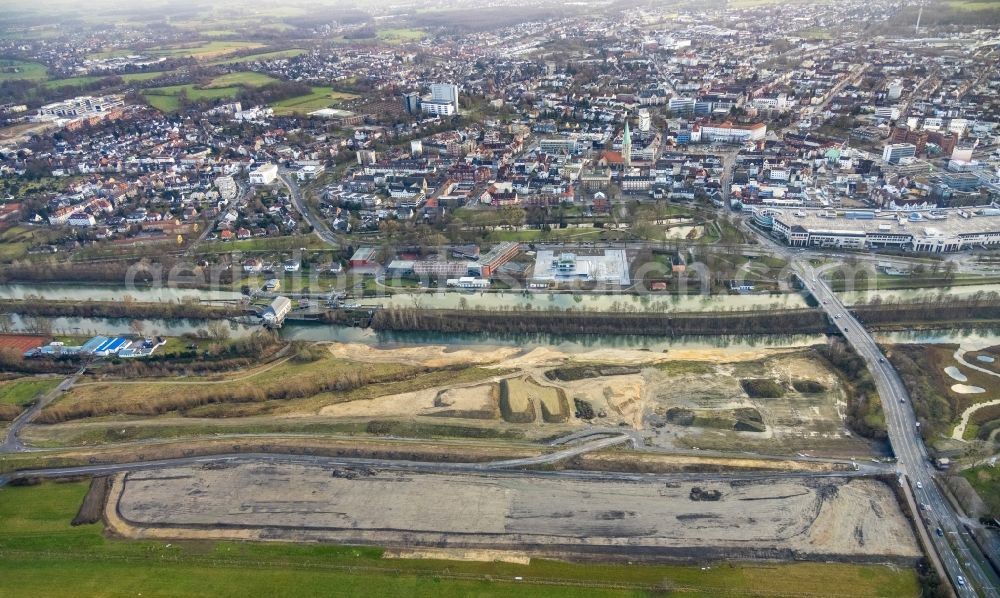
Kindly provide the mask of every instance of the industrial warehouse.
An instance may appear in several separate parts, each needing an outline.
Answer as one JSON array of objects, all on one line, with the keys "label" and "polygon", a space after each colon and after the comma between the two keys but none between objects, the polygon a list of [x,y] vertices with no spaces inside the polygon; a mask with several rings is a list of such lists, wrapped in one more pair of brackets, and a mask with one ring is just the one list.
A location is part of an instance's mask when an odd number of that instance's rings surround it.
[{"label": "industrial warehouse", "polygon": [[757,208],[753,212],[753,222],[790,246],[851,249],[888,249],[917,252],[939,253],[991,247],[1000,244],[1000,209],[993,207],[972,209],[942,209],[926,211],[896,212],[861,210],[836,211],[826,210]]},{"label": "industrial warehouse", "polygon": [[115,356],[125,358],[147,357],[153,354],[156,349],[164,345],[166,341],[161,338],[146,338],[135,340],[122,336],[112,337],[96,336],[81,345],[68,345],[60,341],[54,341],[48,344],[33,348],[23,353],[24,357],[52,357],[78,355],[97,357],[110,357]]}]

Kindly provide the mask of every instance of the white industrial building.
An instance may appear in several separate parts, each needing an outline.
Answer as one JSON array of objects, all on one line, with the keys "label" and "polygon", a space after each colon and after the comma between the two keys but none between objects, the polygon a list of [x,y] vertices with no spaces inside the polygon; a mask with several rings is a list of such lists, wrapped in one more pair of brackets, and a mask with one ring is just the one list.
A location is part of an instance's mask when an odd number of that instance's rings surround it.
[{"label": "white industrial building", "polygon": [[874,114],[876,118],[884,120],[895,120],[899,118],[900,114],[900,109],[896,106],[884,106],[880,107],[875,107]]},{"label": "white industrial building", "polygon": [[571,154],[576,153],[577,147],[577,142],[575,138],[569,137],[554,138],[544,139],[539,141],[539,149],[545,153],[554,154],[560,154],[564,153]]},{"label": "white industrial building", "polygon": [[442,116],[454,115],[456,111],[455,105],[448,103],[430,101],[425,101],[421,103],[421,109],[424,113]]},{"label": "white industrial building", "polygon": [[67,219],[67,224],[71,226],[87,227],[96,226],[96,221],[94,216],[85,212],[76,212]]},{"label": "white industrial building", "polygon": [[288,313],[290,313],[292,306],[291,302],[288,297],[281,296],[277,296],[263,313],[262,318],[265,326],[272,327],[280,327]]},{"label": "white industrial building", "polygon": [[489,287],[491,282],[487,279],[466,276],[464,277],[446,279],[446,286],[451,287],[470,289],[484,289]]},{"label": "white industrial building", "polygon": [[115,108],[124,106],[124,97],[119,95],[111,95],[107,96],[81,96],[63,101],[44,105],[39,108],[39,116],[46,117],[53,117],[72,118],[107,112]]},{"label": "white industrial building", "polygon": [[842,212],[831,210],[781,209],[759,206],[752,211],[755,224],[772,232],[774,236],[791,246],[851,249],[889,249],[907,251],[937,253],[989,248],[1000,245],[1000,209],[993,208],[934,210],[923,212],[886,212],[866,210],[850,210]]},{"label": "white industrial building", "polygon": [[627,255],[624,250],[605,250],[604,255],[580,255],[569,252],[564,252],[557,255],[551,250],[538,250],[531,281],[564,283],[573,282],[584,282],[626,286],[630,285],[629,269]]},{"label": "white industrial building", "polygon": [[762,123],[743,125],[727,122],[716,125],[697,125],[692,126],[691,142],[711,143],[715,142],[726,143],[739,143],[763,140],[766,134],[766,125]]},{"label": "white industrial building", "polygon": [[276,164],[268,163],[257,168],[250,173],[250,184],[257,185],[267,185],[276,180],[278,173],[278,168]]}]

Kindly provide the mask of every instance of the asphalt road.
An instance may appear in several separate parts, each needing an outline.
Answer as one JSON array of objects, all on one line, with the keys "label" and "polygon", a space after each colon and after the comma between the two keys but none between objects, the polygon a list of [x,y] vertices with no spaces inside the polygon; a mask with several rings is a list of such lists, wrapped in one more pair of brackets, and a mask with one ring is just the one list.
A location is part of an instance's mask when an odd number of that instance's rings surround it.
[{"label": "asphalt road", "polygon": [[340,247],[340,243],[334,233],[330,230],[322,219],[314,215],[306,204],[301,192],[295,180],[290,176],[286,170],[279,168],[278,178],[286,187],[289,191],[292,202],[296,209],[311,226],[318,237],[325,242],[335,247]]},{"label": "asphalt road", "polygon": [[75,374],[65,379],[54,389],[36,401],[16,418],[7,429],[5,437],[0,445],[0,453],[20,452],[25,450],[18,436],[21,430],[36,417],[41,410],[50,403],[60,394],[74,384],[77,379],[83,372],[85,368],[83,368]]},{"label": "asphalt road", "polygon": [[[928,514],[931,521],[928,531],[958,595],[964,598],[973,598],[978,595],[970,585],[970,581],[978,587],[984,596],[995,598],[1000,597],[994,582],[973,554],[977,549],[969,546],[969,540],[959,520],[934,480],[933,469],[918,429],[907,391],[894,368],[882,354],[874,339],[845,307],[836,295],[808,262],[796,259],[794,266],[805,286],[814,296],[858,354],[864,358],[874,378],[881,400],[891,443],[898,460],[897,469],[911,485],[917,502],[929,506]],[[938,526],[944,531],[944,536],[938,536],[934,531]]]}]

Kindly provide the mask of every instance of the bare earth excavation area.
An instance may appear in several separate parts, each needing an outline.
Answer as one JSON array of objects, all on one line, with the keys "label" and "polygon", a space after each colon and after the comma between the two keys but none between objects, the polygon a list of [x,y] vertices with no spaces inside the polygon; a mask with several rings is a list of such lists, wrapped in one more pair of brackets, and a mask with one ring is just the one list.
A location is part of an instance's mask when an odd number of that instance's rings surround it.
[{"label": "bare earth excavation area", "polygon": [[334,470],[328,467],[286,464],[242,464],[206,467],[195,466],[125,474],[116,479],[105,514],[112,529],[125,536],[145,538],[231,538],[375,544],[392,547],[509,548],[530,553],[567,554],[600,552],[609,554],[699,557],[840,559],[870,561],[911,561],[921,553],[889,486],[869,479],[787,477],[693,483],[688,481],[585,479],[563,475],[418,473],[393,470]]}]

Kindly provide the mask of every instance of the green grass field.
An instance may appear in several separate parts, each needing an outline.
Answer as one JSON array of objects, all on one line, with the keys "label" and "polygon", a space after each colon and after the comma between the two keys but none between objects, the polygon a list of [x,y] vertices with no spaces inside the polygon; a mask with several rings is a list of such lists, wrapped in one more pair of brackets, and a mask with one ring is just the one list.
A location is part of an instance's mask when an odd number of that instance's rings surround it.
[{"label": "green grass field", "polygon": [[590,227],[583,228],[568,228],[564,229],[554,228],[547,232],[537,229],[512,231],[500,230],[492,231],[487,235],[488,240],[496,242],[505,241],[531,242],[545,240],[587,241],[586,242],[601,240],[603,229]]},{"label": "green grass field", "polygon": [[235,72],[214,78],[207,88],[223,88],[235,86],[260,87],[278,81],[278,79],[262,73],[252,72]]},{"label": "green grass field", "polygon": [[143,53],[154,56],[185,57],[191,57],[201,60],[209,60],[219,58],[241,50],[261,48],[266,46],[258,42],[240,41],[228,41],[216,40],[194,45],[167,46],[146,51]]},{"label": "green grass field", "polygon": [[197,32],[201,35],[207,37],[224,37],[235,36],[239,35],[239,31],[229,30],[216,29],[214,30],[204,30]]},{"label": "green grass field", "polygon": [[384,42],[392,44],[420,41],[428,36],[427,32],[418,29],[402,28],[378,30],[377,34],[377,38]]},{"label": "green grass field", "polygon": [[54,389],[62,381],[58,378],[43,378],[39,379],[25,378],[0,383],[0,404],[20,406],[24,406],[30,403],[38,396]]},{"label": "green grass field", "polygon": [[963,11],[993,11],[1000,10],[1000,0],[947,0],[945,3],[948,8]]},{"label": "green grass field", "polygon": [[84,85],[98,81],[106,77],[96,76],[80,76],[76,77],[50,80],[44,83],[44,87],[51,89],[55,89],[60,87],[73,86],[79,86]]},{"label": "green grass field", "polygon": [[305,49],[290,49],[249,55],[237,57],[230,59],[220,59],[209,63],[209,65],[236,64],[262,60],[273,60],[283,58],[289,58],[301,55],[305,53]]},{"label": "green grass field", "polygon": [[215,78],[204,87],[199,87],[193,84],[177,85],[151,88],[144,91],[143,96],[150,105],[163,112],[173,112],[179,108],[179,96],[183,93],[191,100],[199,101],[235,97],[245,87],[260,87],[278,80],[264,74],[249,72],[238,72],[224,75]]},{"label": "green grass field", "polygon": [[[34,228],[21,225],[16,225],[0,233],[0,263],[8,262],[25,257],[30,246],[46,243],[58,236],[58,232],[41,228]],[[27,192],[33,192],[30,188]]]},{"label": "green grass field", "polygon": [[4,59],[0,61],[0,82],[16,80],[42,80],[47,78],[47,68],[42,64],[38,63]]},{"label": "green grass field", "polygon": [[243,598],[258,596],[411,596],[435,598],[458,596],[494,597],[663,596],[711,597],[816,595],[910,597],[920,595],[914,572],[881,566],[807,563],[754,565],[714,564],[708,571],[696,566],[578,564],[536,559],[530,565],[384,558],[380,548],[308,544],[118,540],[103,535],[102,524],[69,525],[87,491],[86,481],[0,488],[0,596],[107,597],[205,596]]},{"label": "green grass field", "polygon": [[334,105],[338,102],[355,98],[352,94],[337,92],[327,87],[314,87],[311,94],[287,99],[276,102],[271,105],[276,115],[304,114]]},{"label": "green grass field", "polygon": [[1000,514],[1000,472],[997,468],[985,466],[980,466],[962,471],[961,475],[967,479],[994,515]]}]

